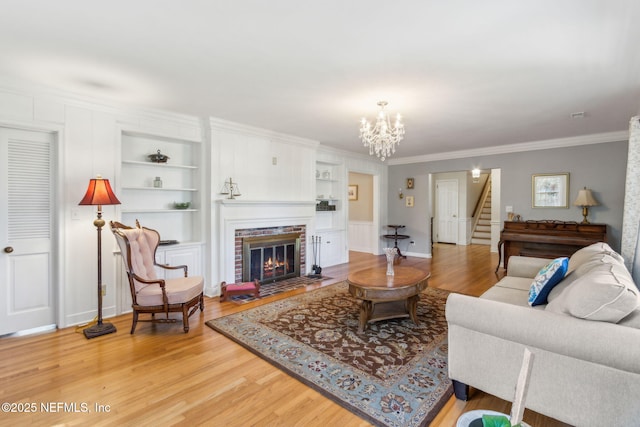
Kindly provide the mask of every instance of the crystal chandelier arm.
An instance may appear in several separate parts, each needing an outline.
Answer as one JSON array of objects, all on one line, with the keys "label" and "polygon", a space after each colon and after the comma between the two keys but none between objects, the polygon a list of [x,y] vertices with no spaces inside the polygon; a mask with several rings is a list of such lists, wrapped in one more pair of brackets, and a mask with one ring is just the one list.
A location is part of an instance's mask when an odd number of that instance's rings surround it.
[{"label": "crystal chandelier arm", "polygon": [[382,101],[377,104],[381,107],[375,125],[372,130],[370,123],[364,117],[361,121],[360,132],[360,137],[365,147],[369,146],[369,154],[372,155],[375,153],[377,157],[384,161],[384,159],[395,152],[395,147],[403,138],[405,133],[400,114],[398,114],[393,127],[391,126],[390,119],[384,110],[387,103]]}]

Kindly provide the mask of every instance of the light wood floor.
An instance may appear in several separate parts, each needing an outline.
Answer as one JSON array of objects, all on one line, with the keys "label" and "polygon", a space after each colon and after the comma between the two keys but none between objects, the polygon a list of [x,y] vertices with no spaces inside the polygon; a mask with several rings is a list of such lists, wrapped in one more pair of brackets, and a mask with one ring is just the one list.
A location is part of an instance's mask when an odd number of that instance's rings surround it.
[{"label": "light wood floor", "polygon": [[[366,422],[204,325],[207,320],[306,291],[301,289],[248,304],[221,303],[215,298],[206,299],[204,314],[196,313],[191,319],[191,331],[185,335],[180,324],[159,324],[139,323],[135,334],[130,336],[131,315],[122,315],[110,320],[118,329],[117,333],[89,340],[72,327],[35,336],[0,339],[0,402],[16,403],[13,409],[21,409],[21,413],[0,412],[0,425],[109,425],[120,426],[124,425],[307,426],[367,426]],[[401,263],[431,271],[430,286],[477,296],[500,279],[494,274],[497,257],[484,246],[435,245],[433,259],[408,258]],[[451,398],[431,426],[453,426],[462,412],[481,408],[509,412],[511,404],[473,389],[470,401],[464,402]],[[323,269],[323,275],[333,278],[306,290],[344,280],[349,272],[386,263],[384,258],[351,251],[349,264]],[[534,426],[556,427],[566,425],[527,410],[524,420]],[[28,408],[36,413],[24,413]]]}]

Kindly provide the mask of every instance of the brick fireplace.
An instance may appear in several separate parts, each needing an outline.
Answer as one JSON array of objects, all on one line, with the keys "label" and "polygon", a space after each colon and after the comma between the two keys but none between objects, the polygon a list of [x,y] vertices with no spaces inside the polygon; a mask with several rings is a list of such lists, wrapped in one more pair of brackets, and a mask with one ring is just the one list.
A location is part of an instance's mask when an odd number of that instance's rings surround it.
[{"label": "brick fireplace", "polygon": [[268,283],[292,277],[299,277],[305,270],[306,225],[293,225],[288,226],[236,229],[235,234],[235,282],[251,281],[257,278],[262,283]]}]

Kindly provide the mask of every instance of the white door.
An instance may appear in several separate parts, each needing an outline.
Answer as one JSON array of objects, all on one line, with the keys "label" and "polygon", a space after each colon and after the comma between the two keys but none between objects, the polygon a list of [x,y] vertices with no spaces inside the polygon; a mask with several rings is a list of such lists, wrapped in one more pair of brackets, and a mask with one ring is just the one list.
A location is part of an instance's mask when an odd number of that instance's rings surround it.
[{"label": "white door", "polygon": [[437,224],[436,238],[434,241],[446,243],[457,243],[458,237],[458,180],[436,180],[436,187]]},{"label": "white door", "polygon": [[0,128],[0,254],[0,335],[56,324],[56,297],[54,291],[54,263],[52,250],[53,234],[54,193],[55,183],[53,169],[54,135],[49,133]]}]

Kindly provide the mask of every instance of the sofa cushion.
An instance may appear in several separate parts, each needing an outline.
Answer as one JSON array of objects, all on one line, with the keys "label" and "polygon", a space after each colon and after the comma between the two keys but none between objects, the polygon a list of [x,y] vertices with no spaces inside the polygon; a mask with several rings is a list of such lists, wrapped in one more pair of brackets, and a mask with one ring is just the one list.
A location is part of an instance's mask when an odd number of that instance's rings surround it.
[{"label": "sofa cushion", "polygon": [[604,264],[594,267],[587,273],[577,279],[556,298],[547,305],[546,309],[553,312],[569,314],[579,318],[617,323],[640,306],[640,292],[625,267],[615,263],[610,264]]},{"label": "sofa cushion", "polygon": [[[530,282],[531,279],[524,279],[520,278],[520,280],[526,280],[526,289],[519,289],[516,287],[506,287],[495,285],[482,294],[480,298],[513,305],[524,307],[531,309],[527,301],[528,297]],[[545,306],[542,305],[533,307],[535,309],[544,309]]]},{"label": "sofa cushion", "polygon": [[494,287],[515,289],[526,292],[528,294],[531,284],[531,278],[520,277],[510,276],[504,276],[499,282],[494,285]]},{"label": "sofa cushion", "polygon": [[578,250],[570,257],[568,271],[571,272],[595,255],[600,254],[606,254],[616,259],[621,263],[624,264],[623,258],[617,253],[605,242],[598,242]]},{"label": "sofa cushion", "polygon": [[640,329],[640,308],[637,308],[619,322],[617,323],[620,325],[626,326],[638,329]]},{"label": "sofa cushion", "polygon": [[[547,298],[547,302],[552,302],[557,297],[570,285],[576,280],[588,273],[592,269],[595,267],[607,264],[616,264],[624,266],[624,262],[620,262],[622,258],[606,252],[591,252],[588,257],[583,257],[580,264],[572,270],[570,268],[562,281],[552,289]],[[571,258],[569,261],[569,265],[571,265]]]},{"label": "sofa cushion", "polygon": [[568,257],[562,257],[553,260],[540,270],[534,279],[530,286],[528,302],[531,306],[541,305],[547,303],[547,297],[552,288],[559,283],[564,277],[568,267]]}]

